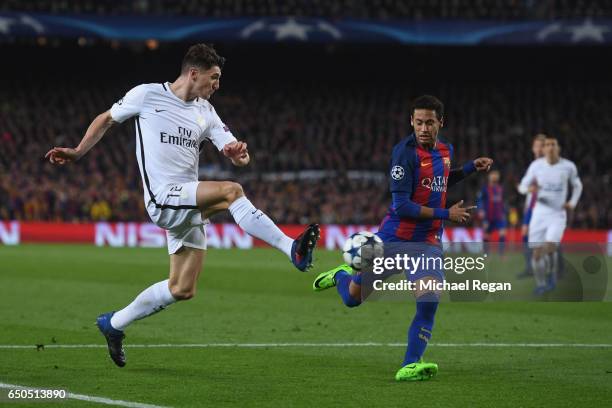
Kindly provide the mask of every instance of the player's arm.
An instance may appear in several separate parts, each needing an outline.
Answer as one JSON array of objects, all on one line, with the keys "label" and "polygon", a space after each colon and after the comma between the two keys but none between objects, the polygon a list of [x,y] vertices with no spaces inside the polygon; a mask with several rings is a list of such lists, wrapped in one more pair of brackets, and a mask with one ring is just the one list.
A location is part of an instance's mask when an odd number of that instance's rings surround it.
[{"label": "player's arm", "polygon": [[392,194],[392,206],[396,214],[401,218],[448,219],[458,223],[467,221],[470,215],[467,208],[461,208],[462,201],[456,204],[449,209],[441,208],[433,208],[420,205],[411,200],[411,196],[413,189],[414,172],[415,162],[414,155],[407,151],[396,148],[393,153],[390,167],[391,171],[390,190]]},{"label": "player's arm", "polygon": [[530,165],[526,173],[519,184],[517,189],[519,193],[524,195],[530,192],[533,192],[537,190],[537,187],[535,175],[535,161],[530,164]]},{"label": "player's arm", "polygon": [[449,220],[458,223],[463,223],[469,220],[470,216],[470,212],[469,211],[476,207],[462,207],[463,200],[456,203],[448,209],[442,208],[435,208],[424,206],[417,204],[409,198],[409,194],[401,192],[392,193],[393,205],[396,214],[402,218],[436,219]]},{"label": "player's arm", "polygon": [[461,168],[451,169],[449,173],[448,184],[448,188],[456,184],[475,172],[482,171],[489,171],[494,161],[490,158],[486,157],[481,157],[472,161],[465,163]]},{"label": "player's arm", "polygon": [[131,117],[139,115],[143,101],[146,95],[147,88],[143,85],[139,85],[131,90],[120,100],[111,107],[111,109],[99,115],[92,121],[80,143],[76,148],[59,147],[55,147],[48,152],[44,157],[49,159],[51,163],[61,165],[78,160],[92,148],[95,144],[99,142],[109,128],[116,123],[121,123]]},{"label": "player's arm", "polygon": [[61,165],[78,160],[90,150],[93,146],[99,142],[110,127],[117,123],[113,119],[109,111],[107,111],[98,115],[89,126],[84,136],[79,144],[76,148],[60,147],[55,147],[46,153],[45,157],[53,164]]},{"label": "player's arm", "polygon": [[572,210],[575,208],[580,197],[583,189],[583,185],[578,175],[577,169],[575,165],[572,165],[572,169],[570,177],[570,181],[572,188],[572,194],[570,199],[564,206],[567,210]]},{"label": "player's arm", "polygon": [[250,156],[245,142],[238,141],[227,126],[223,122],[217,113],[215,109],[211,107],[212,119],[208,128],[205,133],[204,137],[212,142],[224,156],[230,159],[233,165],[240,167],[245,166],[250,162]]}]

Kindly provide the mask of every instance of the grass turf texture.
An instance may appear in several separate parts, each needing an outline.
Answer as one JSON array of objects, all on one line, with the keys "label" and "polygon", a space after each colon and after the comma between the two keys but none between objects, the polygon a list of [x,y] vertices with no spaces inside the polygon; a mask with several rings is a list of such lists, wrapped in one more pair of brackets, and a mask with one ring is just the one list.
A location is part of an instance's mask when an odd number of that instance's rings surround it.
[{"label": "grass turf texture", "polygon": [[[435,343],[612,343],[612,303],[545,303],[529,302],[481,303],[442,303],[438,311],[432,344],[424,357],[440,365],[440,373],[432,381],[420,383],[397,383],[392,379],[403,358],[404,347],[357,347],[171,348],[157,349],[129,348],[129,344],[194,343],[328,343],[365,342],[404,343],[415,302],[371,301],[351,311],[343,306],[334,290],[314,294],[310,286],[316,274],[339,263],[339,253],[318,251],[316,268],[310,273],[298,273],[282,255],[270,249],[246,250],[210,250],[200,279],[198,295],[192,300],[174,305],[169,310],[134,324],[127,332],[128,366],[120,370],[112,364],[104,349],[0,349],[0,382],[50,388],[63,388],[74,393],[170,406],[404,406],[412,402],[430,406],[498,406],[519,407],[607,405],[612,394],[612,348],[547,347],[537,348],[435,347]],[[26,245],[17,247],[0,247],[0,344],[104,344],[93,323],[99,313],[124,306],[146,286],[167,277],[168,257],[163,249],[100,248],[74,245]],[[522,269],[522,256],[511,254],[504,264],[510,277]],[[81,401],[64,401],[51,406],[94,406]]]}]

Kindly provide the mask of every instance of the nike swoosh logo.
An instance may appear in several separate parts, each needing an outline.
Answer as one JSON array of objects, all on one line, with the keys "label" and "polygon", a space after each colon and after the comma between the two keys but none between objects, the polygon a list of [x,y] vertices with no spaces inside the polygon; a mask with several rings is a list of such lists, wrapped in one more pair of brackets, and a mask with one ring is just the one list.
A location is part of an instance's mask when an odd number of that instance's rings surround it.
[{"label": "nike swoosh logo", "polygon": [[421,167],[425,167],[430,165],[433,163],[429,162],[422,162],[421,165]]},{"label": "nike swoosh logo", "polygon": [[155,109],[155,112],[159,113],[160,112],[167,111],[165,110]]}]

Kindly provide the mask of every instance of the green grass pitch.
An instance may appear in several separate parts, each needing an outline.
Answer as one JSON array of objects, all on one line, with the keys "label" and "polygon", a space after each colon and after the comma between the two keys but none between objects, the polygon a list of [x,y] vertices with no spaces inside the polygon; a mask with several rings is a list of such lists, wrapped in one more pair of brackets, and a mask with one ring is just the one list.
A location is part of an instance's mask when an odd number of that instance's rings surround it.
[{"label": "green grass pitch", "polygon": [[[72,245],[25,245],[17,247],[0,247],[0,383],[63,389],[80,394],[173,407],[266,406],[367,406],[565,407],[609,405],[612,396],[612,347],[570,347],[566,344],[612,344],[612,302],[539,303],[535,302],[441,303],[432,340],[425,359],[439,363],[440,373],[430,382],[396,383],[393,377],[401,362],[405,348],[391,345],[330,347],[298,346],[294,343],[405,343],[406,331],[414,311],[414,302],[374,301],[353,309],[345,308],[334,290],[314,294],[310,287],[315,274],[336,265],[340,259],[338,252],[318,251],[316,268],[308,273],[297,272],[282,255],[273,250],[212,250],[208,253],[195,298],[135,324],[127,330],[126,349],[129,364],[121,370],[113,365],[103,348],[50,348],[37,351],[34,344],[64,344],[103,345],[103,339],[92,324],[99,313],[122,307],[149,284],[167,278],[168,256],[164,249],[119,249]],[[130,344],[214,344],[270,343],[267,347],[130,348]],[[484,347],[473,343],[561,343],[567,346],[545,347]],[[55,403],[20,403],[15,406],[102,406],[87,402],[68,400]],[[512,276],[522,268],[521,255],[512,255],[506,264]],[[22,349],[9,349],[5,345],[32,345]],[[294,344],[279,347],[278,343]]]}]

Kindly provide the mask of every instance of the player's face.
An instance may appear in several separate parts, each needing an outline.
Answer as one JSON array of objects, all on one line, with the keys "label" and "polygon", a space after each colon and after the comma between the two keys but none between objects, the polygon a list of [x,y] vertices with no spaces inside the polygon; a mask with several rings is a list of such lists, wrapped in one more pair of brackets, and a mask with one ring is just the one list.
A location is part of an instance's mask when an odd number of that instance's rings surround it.
[{"label": "player's face", "polygon": [[194,69],[192,76],[194,83],[194,93],[204,99],[209,99],[215,91],[219,89],[220,84],[221,70],[217,65],[207,70],[201,69]]},{"label": "player's face", "polygon": [[536,159],[542,157],[544,154],[543,150],[544,146],[544,141],[539,139],[533,140],[532,151]]},{"label": "player's face", "polygon": [[555,160],[558,159],[560,150],[558,143],[556,139],[546,139],[544,143],[544,153],[547,158]]},{"label": "player's face", "polygon": [[488,177],[489,183],[494,184],[495,184],[499,183],[500,175],[498,171],[491,171]]},{"label": "player's face", "polygon": [[415,109],[411,118],[411,125],[413,126],[418,144],[426,146],[434,146],[439,130],[442,126],[442,121],[438,119],[434,110],[422,109]]}]

